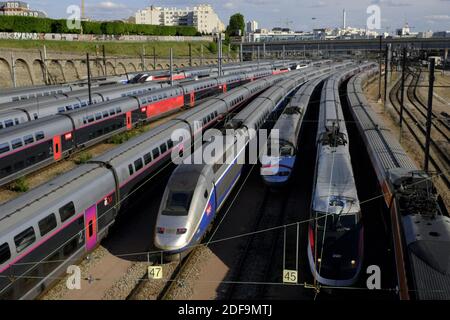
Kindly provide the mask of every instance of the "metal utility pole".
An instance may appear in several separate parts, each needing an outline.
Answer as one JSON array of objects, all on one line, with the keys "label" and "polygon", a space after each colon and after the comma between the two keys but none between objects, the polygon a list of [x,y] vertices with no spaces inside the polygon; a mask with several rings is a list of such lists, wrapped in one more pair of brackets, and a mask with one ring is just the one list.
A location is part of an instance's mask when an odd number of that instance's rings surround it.
[{"label": "metal utility pole", "polygon": [[239,51],[240,59],[241,64],[243,61],[243,45],[241,42]]},{"label": "metal utility pole", "polygon": [[400,118],[399,122],[400,130],[400,138],[401,136],[401,132],[403,120],[404,99],[405,76],[406,62],[407,49],[405,46],[403,49],[402,67],[401,84],[401,92],[400,111]]},{"label": "metal utility pole", "polygon": [[15,54],[11,53],[11,63],[12,73],[13,87],[16,88],[17,86],[16,71],[16,67],[14,55]]},{"label": "metal utility pole", "polygon": [[154,71],[156,68],[157,61],[156,52],[156,47],[153,47],[153,61]]},{"label": "metal utility pole", "polygon": [[428,172],[429,168],[429,155],[430,149],[431,133],[432,115],[433,93],[433,89],[435,78],[435,60],[433,57],[430,61],[429,76],[429,80],[428,101],[427,110],[426,133],[425,152],[424,167],[424,171]]},{"label": "metal utility pole", "polygon": [[218,42],[218,75],[221,76],[222,74],[222,35],[219,31],[217,40]]},{"label": "metal utility pole", "polygon": [[266,59],[266,45],[264,41],[263,46],[263,59]]},{"label": "metal utility pole", "polygon": [[192,63],[192,45],[191,43],[187,44],[189,45],[189,65],[191,68],[193,64]]},{"label": "metal utility pole", "polygon": [[102,45],[102,53],[103,59],[104,73],[105,77],[107,75],[106,64],[106,54],[105,45]]},{"label": "metal utility pole", "polygon": [[87,71],[88,81],[88,89],[89,101],[89,105],[92,105],[92,100],[91,83],[91,79],[90,62],[89,53],[87,53],[86,56]]},{"label": "metal utility pole", "polygon": [[142,54],[141,59],[142,67],[142,71],[145,71],[146,67],[145,62],[146,64],[145,57],[146,53],[145,46],[144,44],[142,47]]},{"label": "metal utility pole", "polygon": [[174,49],[170,48],[170,58],[169,56],[170,64],[170,85],[173,86],[173,50]]},{"label": "metal utility pole", "polygon": [[[385,67],[384,86],[384,109],[386,108],[387,94],[388,75],[389,71],[389,53],[390,49],[389,44],[386,45],[385,56]],[[381,75],[380,76],[381,78]]]},{"label": "metal utility pole", "polygon": [[258,68],[259,70],[260,58],[260,48],[258,45],[257,50],[257,58]]},{"label": "metal utility pole", "polygon": [[203,50],[203,46],[202,43],[200,47],[201,49],[200,65],[202,66],[203,64],[203,54],[204,56]]},{"label": "metal utility pole", "polygon": [[381,89],[382,65],[382,37],[380,34],[379,39],[379,78],[378,76],[379,80],[378,89],[379,87],[378,96],[378,101],[381,101]]},{"label": "metal utility pole", "polygon": [[284,60],[285,58],[285,45],[283,45],[282,59]]}]

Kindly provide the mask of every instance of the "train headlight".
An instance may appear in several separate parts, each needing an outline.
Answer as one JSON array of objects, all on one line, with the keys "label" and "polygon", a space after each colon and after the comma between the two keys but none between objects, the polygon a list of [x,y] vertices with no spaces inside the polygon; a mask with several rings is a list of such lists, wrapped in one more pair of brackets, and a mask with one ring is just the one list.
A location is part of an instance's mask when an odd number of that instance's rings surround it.
[{"label": "train headlight", "polygon": [[145,108],[144,106],[142,109],[141,107],[141,112],[146,112],[147,110],[146,106]]},{"label": "train headlight", "polygon": [[165,230],[165,228],[159,227],[157,227],[157,233],[160,234],[164,234]]},{"label": "train headlight", "polygon": [[351,266],[354,267],[355,267],[356,263],[356,261],[355,260],[351,260]]},{"label": "train headlight", "polygon": [[178,234],[176,235],[181,235],[186,233],[187,231],[187,229],[185,228],[178,228],[176,233]]}]

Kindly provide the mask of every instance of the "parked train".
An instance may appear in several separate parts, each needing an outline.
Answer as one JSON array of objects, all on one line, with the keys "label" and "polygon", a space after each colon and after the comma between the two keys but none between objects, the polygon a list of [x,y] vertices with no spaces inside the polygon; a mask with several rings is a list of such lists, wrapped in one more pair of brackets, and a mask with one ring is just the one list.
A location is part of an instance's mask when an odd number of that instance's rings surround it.
[{"label": "parked train", "polygon": [[350,109],[373,166],[387,206],[390,212],[391,227],[393,234],[393,239],[399,288],[400,299],[437,300],[450,300],[450,218],[445,206],[434,185],[432,177],[418,168],[392,134],[390,129],[386,128],[365,98],[362,87],[370,75],[377,71],[374,69],[350,80],[347,86],[347,93]]},{"label": "parked train", "polygon": [[[208,143],[202,148],[196,149],[193,159],[202,159],[202,164],[183,163],[176,168],[170,178],[162,199],[155,228],[155,236],[154,243],[157,248],[161,249],[166,259],[180,259],[192,249],[204,236],[212,221],[225,202],[240,177],[244,162],[236,160],[241,157],[245,157],[246,147],[253,139],[257,139],[256,132],[274,111],[282,105],[288,95],[309,78],[312,72],[305,71],[293,74],[288,78],[265,92],[256,98],[243,110],[226,123],[225,129],[234,129],[234,134],[220,138],[211,138],[212,142]],[[201,150],[207,150],[209,146],[214,149],[213,142],[224,140],[224,147],[217,149],[212,161],[205,161]],[[217,101],[219,105],[224,103]]]},{"label": "parked train", "polygon": [[316,163],[311,206],[311,221],[308,228],[308,244],[307,251],[310,268],[314,277],[320,284],[330,286],[350,286],[357,281],[362,266],[363,254],[363,227],[361,221],[361,212],[353,172],[349,148],[349,142],[339,94],[339,86],[347,79],[362,70],[368,68],[372,64],[366,64],[360,67],[353,66],[331,76],[325,83],[322,90],[320,106],[318,128],[316,141],[317,147]]},{"label": "parked train", "polygon": [[[43,98],[38,98],[4,104],[0,105],[0,129],[11,127],[47,116],[91,106],[90,103],[94,104],[102,102],[108,101],[122,97],[139,95],[154,90],[164,88],[169,86],[167,83],[147,82],[131,85],[111,85],[99,87],[94,90],[90,97],[87,90],[81,90],[65,94],[60,94]],[[262,66],[259,69],[256,64],[245,66],[239,70],[229,67],[229,71],[226,67],[223,75],[241,75],[242,73],[260,70],[269,70],[274,74],[278,73],[280,68],[287,68],[281,63],[276,63]]]},{"label": "parked train", "polygon": [[213,78],[153,91],[136,96],[130,96],[112,100],[69,112],[46,117],[17,126],[0,131],[0,185],[8,182],[44,166],[62,159],[74,151],[96,143],[122,131],[129,130],[142,121],[153,120],[186,107],[192,107],[200,101],[227,91],[257,79],[271,75],[272,70],[262,70],[217,78]]},{"label": "parked train", "polygon": [[[220,121],[231,111],[235,110],[249,99],[286,78],[288,75],[276,75],[254,81],[236,89],[209,100],[198,107],[190,110],[160,126],[132,139],[116,148],[54,179],[7,203],[0,206],[0,299],[31,299],[42,293],[58,276],[64,273],[66,268],[95,247],[106,235],[122,206],[126,206],[131,194],[141,185],[145,183],[172,159],[172,155],[181,157],[187,154],[192,142],[199,138],[202,131]],[[182,129],[186,137],[181,140],[172,141],[172,134],[177,129]]]},{"label": "parked train", "polygon": [[[303,120],[308,108],[310,98],[316,87],[328,77],[328,71],[324,70],[324,76],[311,77],[308,83],[301,87],[292,99],[288,106],[284,110],[277,121],[272,130],[278,130],[278,145],[273,139],[272,134],[270,135],[261,160],[261,165],[260,174],[264,182],[271,187],[280,187],[287,184],[291,176],[295,164],[298,151],[298,142],[303,125]],[[271,148],[277,148],[276,152]]]}]

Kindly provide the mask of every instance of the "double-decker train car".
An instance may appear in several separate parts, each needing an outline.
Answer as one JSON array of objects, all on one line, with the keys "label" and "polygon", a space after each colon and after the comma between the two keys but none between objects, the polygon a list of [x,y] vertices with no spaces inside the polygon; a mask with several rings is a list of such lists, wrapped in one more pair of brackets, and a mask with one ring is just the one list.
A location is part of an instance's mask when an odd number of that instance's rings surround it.
[{"label": "double-decker train car", "polygon": [[75,151],[98,142],[122,131],[129,130],[140,122],[153,120],[177,111],[184,107],[192,107],[200,101],[260,78],[271,75],[271,71],[265,70],[246,73],[199,81],[192,84],[180,85],[150,92],[136,96],[123,97],[69,112],[58,114],[22,124],[8,129],[0,130],[0,184],[6,183],[53,162],[58,161]]},{"label": "double-decker train car", "polygon": [[434,185],[432,176],[417,167],[391,132],[379,118],[365,98],[362,86],[366,83],[369,77],[378,71],[374,69],[350,80],[347,86],[347,93],[350,110],[368,153],[373,166],[388,209],[389,209],[399,290],[400,299],[437,300],[450,300],[450,218],[445,206]]},{"label": "double-decker train car", "polygon": [[[158,173],[158,169],[172,159],[189,154],[188,150],[203,130],[224,119],[228,112],[233,111],[255,95],[284,79],[285,75],[273,76],[255,81],[208,101],[203,105],[190,110],[160,126],[126,142],[118,147],[38,187],[23,195],[0,206],[0,299],[31,299],[42,293],[59,276],[64,273],[67,267],[77,261],[88,252],[92,251],[107,234],[121,207],[125,206],[133,190]],[[187,136],[181,140],[172,141],[172,134],[178,128]]]}]

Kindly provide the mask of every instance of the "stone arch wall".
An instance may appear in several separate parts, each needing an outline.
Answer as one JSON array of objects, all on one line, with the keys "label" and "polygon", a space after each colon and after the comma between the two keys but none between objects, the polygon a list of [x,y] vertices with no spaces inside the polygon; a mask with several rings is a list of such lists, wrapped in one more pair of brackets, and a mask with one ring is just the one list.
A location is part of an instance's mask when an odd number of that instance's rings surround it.
[{"label": "stone arch wall", "polygon": [[80,78],[77,70],[73,61],[69,60],[65,63],[64,67],[64,71],[65,77],[67,81],[72,81],[79,80]]},{"label": "stone arch wall", "polygon": [[156,69],[160,70],[164,68],[163,67],[161,64],[158,64]]},{"label": "stone arch wall", "polygon": [[128,72],[127,71],[124,64],[121,62],[119,62],[116,66],[116,73],[120,75],[120,74],[124,74]]},{"label": "stone arch wall", "polygon": [[150,70],[154,70],[155,68],[156,67],[152,64],[147,64],[147,69]]},{"label": "stone arch wall", "polygon": [[96,77],[104,75],[103,66],[99,61],[94,61],[91,66],[91,73],[93,77]]},{"label": "stone arch wall", "polygon": [[52,60],[48,65],[48,69],[50,73],[52,79],[58,83],[63,82],[65,82],[65,79],[63,69],[60,62],[57,60]]},{"label": "stone arch wall", "polygon": [[15,62],[15,68],[16,82],[17,86],[32,86],[33,82],[32,78],[31,71],[28,64],[25,60],[21,59],[17,59]]},{"label": "stone arch wall", "polygon": [[107,75],[115,75],[116,73],[116,71],[114,66],[111,62],[107,62],[106,65],[106,71]]},{"label": "stone arch wall", "polygon": [[129,62],[131,63],[128,63],[127,68],[127,72],[135,72],[137,71],[136,67],[133,63]]},{"label": "stone arch wall", "polygon": [[32,68],[32,73],[34,76],[34,80],[36,85],[41,85],[45,84],[45,68],[44,63],[39,59],[37,59],[33,61]]},{"label": "stone arch wall", "polygon": [[8,88],[12,87],[12,78],[10,65],[7,60],[0,58],[0,74],[2,75],[0,78],[0,88]]}]

